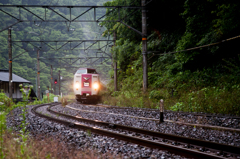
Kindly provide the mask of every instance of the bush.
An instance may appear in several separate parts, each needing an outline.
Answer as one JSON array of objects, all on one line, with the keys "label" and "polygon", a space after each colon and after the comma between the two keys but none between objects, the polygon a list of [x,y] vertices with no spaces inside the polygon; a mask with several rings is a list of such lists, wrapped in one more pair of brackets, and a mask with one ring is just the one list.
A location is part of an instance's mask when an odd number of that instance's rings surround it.
[{"label": "bush", "polygon": [[5,94],[6,93],[1,92],[0,95],[0,111],[6,111],[6,109],[11,109],[14,104],[12,100],[13,99],[8,98]]},{"label": "bush", "polygon": [[54,102],[54,97],[57,96],[51,93],[49,93],[49,97],[48,97],[45,95],[43,96],[42,103],[49,103]]}]

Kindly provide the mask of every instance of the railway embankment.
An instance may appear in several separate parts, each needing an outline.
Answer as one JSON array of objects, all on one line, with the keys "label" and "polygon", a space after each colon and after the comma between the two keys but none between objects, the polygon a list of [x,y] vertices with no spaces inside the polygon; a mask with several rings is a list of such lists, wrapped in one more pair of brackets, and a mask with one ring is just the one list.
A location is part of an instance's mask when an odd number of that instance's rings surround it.
[{"label": "railway embankment", "polygon": [[[177,114],[173,112],[167,112],[165,117],[166,121],[159,124],[158,120],[158,111],[146,109],[135,109],[129,108],[125,109],[114,107],[106,107],[73,103],[64,107],[59,105],[51,108],[52,110],[73,116],[77,116],[82,118],[107,122],[114,124],[119,124],[143,129],[153,131],[169,134],[215,142],[240,147],[240,133],[236,131],[231,131],[193,126],[171,122],[174,116],[178,115],[178,117],[183,119],[189,123],[200,123],[199,114],[198,116],[182,114]],[[90,131],[86,131],[74,129],[71,125],[66,126],[38,116],[30,111],[36,106],[28,106],[28,112],[26,116],[27,129],[30,133],[30,136],[36,136],[40,135],[51,136],[61,141],[65,144],[74,149],[94,149],[104,154],[105,153],[120,154],[126,157],[139,158],[163,158],[181,158],[180,156],[160,150],[153,149],[136,144],[114,139],[114,138],[96,134]],[[208,117],[205,115],[202,120],[209,125],[211,123],[215,125],[221,121],[221,126],[231,127],[234,129],[238,129],[239,119],[236,118],[229,121],[228,117],[217,117],[220,119],[216,121],[216,116]],[[13,130],[19,131],[22,120],[21,113],[22,109],[18,108],[13,110],[7,119],[7,126],[13,128]],[[37,110],[48,117],[54,116],[57,118],[62,118],[61,116],[52,114],[45,109],[41,108]],[[208,122],[204,121],[207,117]],[[177,118],[174,118],[175,122]]]}]

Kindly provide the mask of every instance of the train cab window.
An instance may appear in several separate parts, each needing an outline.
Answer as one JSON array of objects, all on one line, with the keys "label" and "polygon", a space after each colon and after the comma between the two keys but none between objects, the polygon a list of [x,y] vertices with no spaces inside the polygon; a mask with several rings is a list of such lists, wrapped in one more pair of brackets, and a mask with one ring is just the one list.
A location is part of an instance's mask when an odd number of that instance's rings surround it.
[{"label": "train cab window", "polygon": [[94,70],[90,69],[92,70],[88,69],[87,72],[93,74],[97,74],[96,70]]},{"label": "train cab window", "polygon": [[81,69],[83,70],[77,70],[77,74],[80,74],[87,73],[87,70],[85,69]]}]

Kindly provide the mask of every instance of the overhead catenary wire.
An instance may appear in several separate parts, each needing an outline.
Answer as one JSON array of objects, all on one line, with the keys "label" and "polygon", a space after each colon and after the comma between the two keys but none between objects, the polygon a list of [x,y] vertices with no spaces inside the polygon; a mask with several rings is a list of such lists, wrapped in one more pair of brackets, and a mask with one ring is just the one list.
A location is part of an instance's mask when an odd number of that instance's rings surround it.
[{"label": "overhead catenary wire", "polygon": [[[117,27],[115,27],[117,28],[113,30],[116,31],[121,24],[124,24],[120,21],[123,21],[129,16],[133,14],[139,10],[136,10],[131,13],[127,15],[126,14],[124,18],[121,19],[123,20],[120,20]],[[144,5],[146,6],[154,0],[152,0],[150,1],[146,4]],[[133,4],[137,1],[135,0],[135,1],[130,4]],[[131,28],[129,26],[126,27]],[[124,25],[126,25],[125,23]]]},{"label": "overhead catenary wire", "polygon": [[[130,15],[136,12],[136,10],[134,11],[128,15],[125,15],[125,17],[121,18],[120,22],[121,21],[123,20],[123,21]],[[116,29],[113,30],[113,32],[117,30],[118,28],[122,23],[118,23],[118,27],[117,25]],[[130,4],[130,6],[134,4],[137,0],[136,0]],[[115,11],[116,10],[112,10],[111,12]]]},{"label": "overhead catenary wire", "polygon": [[[136,0],[130,4],[131,5],[135,3],[136,1]],[[46,22],[45,25],[43,28],[43,31],[46,27]],[[53,2],[53,0],[49,3],[52,4]],[[50,18],[51,17],[53,12],[50,14]],[[124,20],[127,16],[127,15],[123,18]],[[60,1],[58,0],[56,4]],[[132,12],[135,13],[135,12],[136,11]],[[132,14],[131,12],[130,16]],[[43,33],[39,34],[42,35],[42,34]],[[54,5],[53,7],[55,7]],[[31,45],[33,45],[32,43]],[[34,47],[36,47],[35,45]],[[40,38],[41,38],[41,37],[40,36]],[[39,49],[39,48],[38,47],[38,49]],[[106,50],[106,49],[105,48],[105,50]]]},{"label": "overhead catenary wire", "polygon": [[[47,24],[46,22],[45,25],[43,29],[44,30],[46,28]],[[49,17],[52,17],[53,11],[52,11]],[[51,0],[50,5],[53,4],[53,0]],[[59,0],[55,3],[58,4]]]},{"label": "overhead catenary wire", "polygon": [[[166,53],[159,53],[160,52],[158,51],[148,51],[151,53],[153,53],[153,55],[147,60],[149,60],[153,57],[159,55],[174,54],[176,53],[189,51],[198,49],[207,47],[217,45],[227,41],[233,40],[239,38],[240,38],[240,35],[230,38],[217,42],[205,45],[195,47],[183,50],[171,52]],[[154,53],[158,53],[160,54],[154,54]]]}]

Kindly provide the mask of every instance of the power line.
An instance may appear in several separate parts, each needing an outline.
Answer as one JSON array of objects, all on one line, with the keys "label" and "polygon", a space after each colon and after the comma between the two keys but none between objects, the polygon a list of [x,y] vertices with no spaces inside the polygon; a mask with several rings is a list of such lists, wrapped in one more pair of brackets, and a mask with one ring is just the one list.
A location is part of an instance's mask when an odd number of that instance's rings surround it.
[{"label": "power line", "polygon": [[[129,15],[133,14],[138,10],[136,10],[131,13],[127,15],[124,15],[126,16],[122,18],[117,21],[118,22],[125,21],[125,20]],[[114,29],[115,32],[122,23],[118,23],[118,27],[117,25],[116,29]],[[136,0],[130,4],[130,6],[134,4],[137,0]],[[116,11],[115,9],[111,11],[106,14]],[[127,7],[127,9],[128,9],[128,8]],[[104,22],[104,21],[103,20],[103,22]],[[106,21],[105,20],[105,22],[106,22]]]},{"label": "power line", "polygon": [[[239,38],[240,38],[240,35],[230,38],[217,42],[201,46],[191,48],[179,51],[170,52],[166,53],[160,53],[158,51],[149,51],[149,53],[153,53],[153,55],[148,59],[148,60],[152,58],[154,56],[158,55],[173,54],[181,52],[184,52],[198,49],[203,48],[210,46],[218,45],[218,44],[228,41],[233,40]],[[155,53],[159,53],[159,54],[154,54]]]}]

